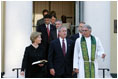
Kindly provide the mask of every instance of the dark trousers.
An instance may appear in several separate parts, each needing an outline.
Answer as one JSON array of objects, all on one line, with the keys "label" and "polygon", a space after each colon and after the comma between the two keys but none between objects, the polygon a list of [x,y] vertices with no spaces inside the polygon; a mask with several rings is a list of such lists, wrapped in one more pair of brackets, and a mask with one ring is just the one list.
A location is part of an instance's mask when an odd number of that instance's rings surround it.
[{"label": "dark trousers", "polygon": [[77,73],[74,73],[72,77],[75,78],[77,78]]},{"label": "dark trousers", "polygon": [[60,75],[55,75],[54,78],[72,78],[72,75],[70,74],[64,74]]},{"label": "dark trousers", "polygon": [[65,67],[65,72],[64,70],[63,74],[60,75],[56,73],[55,76],[52,76],[50,73],[51,77],[52,78],[72,78],[72,72],[68,73]]}]

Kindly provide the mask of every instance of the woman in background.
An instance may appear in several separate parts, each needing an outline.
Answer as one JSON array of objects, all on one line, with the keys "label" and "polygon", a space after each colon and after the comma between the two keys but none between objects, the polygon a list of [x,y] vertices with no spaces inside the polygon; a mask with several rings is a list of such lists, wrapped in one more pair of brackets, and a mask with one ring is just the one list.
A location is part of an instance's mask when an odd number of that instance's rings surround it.
[{"label": "woman in background", "polygon": [[25,78],[42,78],[46,77],[46,75],[45,64],[40,64],[32,65],[32,63],[40,60],[44,60],[45,58],[45,56],[44,51],[42,47],[43,47],[41,44],[41,33],[37,32],[33,32],[30,37],[30,39],[32,42],[32,44],[30,46],[26,47],[23,60],[22,62],[21,75],[25,75]]}]

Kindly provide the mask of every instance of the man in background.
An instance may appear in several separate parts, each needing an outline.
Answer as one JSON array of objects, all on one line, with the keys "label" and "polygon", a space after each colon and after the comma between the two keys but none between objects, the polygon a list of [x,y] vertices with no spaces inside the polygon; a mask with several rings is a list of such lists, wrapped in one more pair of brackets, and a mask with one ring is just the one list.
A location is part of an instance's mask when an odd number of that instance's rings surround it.
[{"label": "man in background", "polygon": [[71,25],[71,23],[67,22],[67,16],[63,15],[61,17],[62,22],[62,26],[68,27],[67,28],[67,38],[70,38],[71,33],[70,29]]},{"label": "man in background", "polygon": [[56,30],[53,30],[52,34],[52,38],[53,40],[59,38],[58,30],[62,25],[62,21],[60,20],[58,20],[55,22],[56,26]]},{"label": "man in background", "polygon": [[42,43],[45,49],[46,56],[46,60],[48,56],[48,51],[49,45],[51,40],[54,40],[52,38],[52,34],[54,33],[51,33],[55,30],[56,30],[55,26],[51,24],[50,25],[51,20],[51,16],[47,14],[47,15],[44,16],[44,24],[42,24],[39,26],[37,26],[36,30],[37,32],[41,32],[42,33],[41,38],[42,36]]},{"label": "man in background", "polygon": [[54,15],[52,15],[51,18],[51,24],[55,26],[56,26],[55,21],[56,23],[57,17]]},{"label": "man in background", "polygon": [[[58,30],[62,25],[62,21],[60,20],[58,20],[55,22],[56,26],[56,30],[53,30],[52,37],[53,40],[59,38],[59,34]],[[67,30],[67,34],[66,38],[69,38],[70,35],[68,29]]]},{"label": "man in background", "polygon": [[50,13],[49,12],[47,9],[45,9],[42,11],[43,17],[43,18],[42,18],[37,21],[37,26],[40,26],[41,24],[45,24],[44,23],[44,16]]},{"label": "man in background", "polygon": [[[82,27],[84,26],[85,22],[80,22],[78,28],[79,33],[77,33],[71,36],[70,38],[74,43],[75,44],[76,39],[82,36]],[[73,77],[76,78],[77,78],[77,73],[73,73]]]},{"label": "man in background", "polygon": [[80,22],[78,28],[79,33],[77,33],[71,36],[70,39],[74,41],[75,44],[76,39],[82,36],[82,27],[84,26],[85,22]]}]

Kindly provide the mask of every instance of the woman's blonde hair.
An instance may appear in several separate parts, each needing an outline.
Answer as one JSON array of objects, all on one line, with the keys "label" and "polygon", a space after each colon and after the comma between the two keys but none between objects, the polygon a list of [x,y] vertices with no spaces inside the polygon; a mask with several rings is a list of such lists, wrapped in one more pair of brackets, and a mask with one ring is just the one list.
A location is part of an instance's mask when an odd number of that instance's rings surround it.
[{"label": "woman's blonde hair", "polygon": [[33,44],[35,40],[38,36],[41,36],[41,33],[39,32],[32,32],[30,38],[30,39],[32,42]]}]

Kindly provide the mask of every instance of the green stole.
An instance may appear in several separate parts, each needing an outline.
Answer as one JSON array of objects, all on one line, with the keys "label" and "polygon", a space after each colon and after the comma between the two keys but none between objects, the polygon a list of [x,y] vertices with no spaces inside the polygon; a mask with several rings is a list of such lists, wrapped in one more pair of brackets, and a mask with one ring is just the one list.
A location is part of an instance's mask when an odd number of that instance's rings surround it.
[{"label": "green stole", "polygon": [[95,37],[91,35],[91,62],[89,62],[89,59],[87,46],[86,41],[84,36],[81,37],[81,45],[82,53],[84,61],[84,66],[85,74],[85,78],[95,78],[95,71],[94,62],[95,58],[96,46],[96,41]]}]

